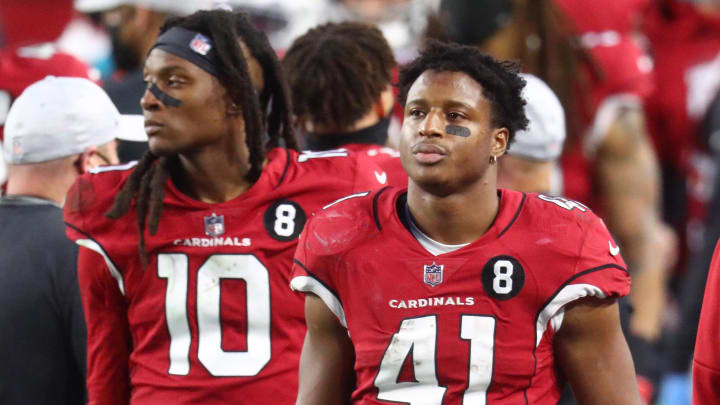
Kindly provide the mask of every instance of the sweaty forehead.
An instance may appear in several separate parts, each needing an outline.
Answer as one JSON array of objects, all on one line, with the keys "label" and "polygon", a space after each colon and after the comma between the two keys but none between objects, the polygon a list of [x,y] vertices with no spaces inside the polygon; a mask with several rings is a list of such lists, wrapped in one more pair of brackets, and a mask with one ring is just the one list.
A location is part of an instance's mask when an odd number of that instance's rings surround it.
[{"label": "sweaty forehead", "polygon": [[482,86],[466,73],[453,71],[443,71],[427,70],[418,77],[409,89],[407,99],[408,103],[421,99],[426,101],[441,102],[459,102],[473,106],[479,107],[485,100]]}]

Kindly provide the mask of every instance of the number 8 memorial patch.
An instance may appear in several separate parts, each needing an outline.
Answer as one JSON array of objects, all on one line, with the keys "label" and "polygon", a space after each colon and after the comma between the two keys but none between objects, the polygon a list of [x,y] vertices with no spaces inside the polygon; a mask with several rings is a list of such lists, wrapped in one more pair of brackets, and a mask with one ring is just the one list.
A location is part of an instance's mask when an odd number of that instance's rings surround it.
[{"label": "number 8 memorial patch", "polygon": [[280,199],[271,204],[264,214],[264,223],[267,233],[274,239],[284,242],[291,241],[297,238],[304,227],[307,218],[305,212],[299,204],[290,200]]},{"label": "number 8 memorial patch", "polygon": [[484,266],[482,272],[482,281],[485,292],[492,298],[498,300],[506,300],[514,297],[520,292],[523,287],[525,279],[524,270],[518,260],[510,256],[496,256],[489,260]]}]

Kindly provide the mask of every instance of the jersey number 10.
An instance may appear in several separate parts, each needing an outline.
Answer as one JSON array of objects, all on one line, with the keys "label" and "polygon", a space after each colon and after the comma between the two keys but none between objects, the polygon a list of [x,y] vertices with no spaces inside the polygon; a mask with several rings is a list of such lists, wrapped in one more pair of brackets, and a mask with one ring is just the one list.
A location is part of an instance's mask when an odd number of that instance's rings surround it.
[{"label": "jersey number 10", "polygon": [[[267,269],[255,256],[247,254],[217,254],[209,257],[200,267],[197,274],[197,299],[198,359],[212,376],[253,376],[258,374],[271,359],[270,327],[270,298],[269,275]],[[158,276],[168,280],[165,299],[165,312],[170,338],[169,357],[170,361],[169,374],[178,375],[188,375],[190,370],[189,352],[192,337],[187,312],[188,280],[188,257],[184,254],[159,254],[158,259]],[[222,329],[220,315],[220,279],[240,279],[246,283],[247,307],[247,351],[224,351],[221,346],[222,340]]]}]

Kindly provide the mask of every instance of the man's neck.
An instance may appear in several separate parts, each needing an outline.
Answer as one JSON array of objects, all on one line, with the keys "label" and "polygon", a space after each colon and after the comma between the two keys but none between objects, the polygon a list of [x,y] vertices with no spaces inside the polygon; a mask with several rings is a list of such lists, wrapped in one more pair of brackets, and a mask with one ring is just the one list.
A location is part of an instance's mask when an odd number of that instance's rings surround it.
[{"label": "man's neck", "polygon": [[249,158],[226,152],[201,151],[190,156],[184,155],[179,156],[179,164],[182,169],[178,174],[173,176],[173,181],[179,190],[194,199],[208,203],[221,203],[234,199],[248,190],[254,184],[247,179],[247,174],[250,168]]},{"label": "man's neck", "polygon": [[326,150],[338,148],[348,144],[357,144],[355,143],[385,146],[387,142],[390,118],[380,120],[368,127],[355,131],[349,132],[327,133],[309,133],[307,140],[307,148],[313,150]]},{"label": "man's neck", "polygon": [[[6,195],[27,195],[52,201],[59,205],[63,203],[68,190],[71,186],[77,175],[69,169],[64,169],[59,166],[39,167],[39,165],[21,165],[10,167]],[[51,173],[49,169],[56,169]]]},{"label": "man's neck", "polygon": [[411,213],[416,224],[427,236],[436,241],[445,244],[454,245],[473,242],[487,232],[492,225],[497,215],[499,208],[499,200],[495,182],[483,182],[463,191],[441,196],[425,190],[419,185],[410,180],[408,189],[407,202]]}]

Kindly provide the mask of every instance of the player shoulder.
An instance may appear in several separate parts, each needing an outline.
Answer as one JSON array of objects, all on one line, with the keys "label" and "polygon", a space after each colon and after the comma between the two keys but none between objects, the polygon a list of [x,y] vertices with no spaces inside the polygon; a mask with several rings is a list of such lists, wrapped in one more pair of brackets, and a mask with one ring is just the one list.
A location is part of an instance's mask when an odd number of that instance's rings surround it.
[{"label": "player shoulder", "polygon": [[583,236],[589,229],[600,226],[604,229],[604,224],[600,218],[584,204],[578,201],[558,196],[552,196],[544,194],[530,193],[527,197],[524,212],[524,222],[545,233],[551,233],[559,236],[564,235],[563,239],[567,242],[571,239],[584,240]]},{"label": "player shoulder", "polygon": [[323,254],[337,254],[351,249],[376,236],[382,229],[381,217],[385,217],[381,212],[388,199],[394,194],[391,187],[386,187],[379,190],[356,193],[345,196],[326,205],[314,215],[304,230],[307,246],[314,250]]},{"label": "player shoulder", "polygon": [[598,217],[592,212],[590,208],[581,202],[560,196],[555,196],[539,193],[529,193],[527,196],[527,208],[529,212],[535,215],[547,215],[556,217],[560,220],[566,220],[570,221],[581,220],[593,220]]}]

